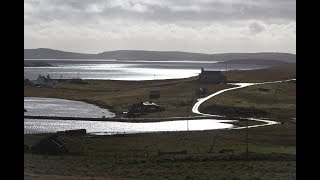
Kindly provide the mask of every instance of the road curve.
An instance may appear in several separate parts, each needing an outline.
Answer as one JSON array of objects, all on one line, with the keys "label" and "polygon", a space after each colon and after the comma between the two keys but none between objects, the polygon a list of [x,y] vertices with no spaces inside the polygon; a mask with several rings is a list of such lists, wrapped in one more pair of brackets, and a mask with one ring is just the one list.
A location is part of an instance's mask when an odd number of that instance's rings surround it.
[{"label": "road curve", "polygon": [[230,88],[221,90],[210,95],[204,98],[202,98],[198,99],[198,102],[193,106],[192,111],[193,113],[201,115],[212,116],[220,116],[218,115],[214,115],[206,114],[199,112],[199,108],[201,104],[211,98],[227,91],[234,90],[234,89],[238,89],[253,85],[255,83],[232,83],[232,85],[239,85],[236,87]]},{"label": "road curve", "polygon": [[[217,117],[223,117],[225,116],[207,114],[199,112],[199,108],[201,104],[211,98],[220,94],[228,91],[242,88],[254,85],[257,85],[275,83],[286,82],[295,80],[297,79],[288,79],[290,80],[276,81],[271,82],[253,83],[227,83],[233,85],[237,85],[237,87],[234,87],[226,89],[221,90],[210,95],[204,98],[200,98],[196,104],[195,103],[192,109],[192,112],[199,115]],[[252,120],[257,121],[264,122],[267,124],[258,125],[248,126],[248,128],[270,125],[279,124],[279,122],[267,120],[260,119],[248,118],[248,120]],[[238,127],[236,128],[232,128],[235,129],[242,129],[247,127]]]}]

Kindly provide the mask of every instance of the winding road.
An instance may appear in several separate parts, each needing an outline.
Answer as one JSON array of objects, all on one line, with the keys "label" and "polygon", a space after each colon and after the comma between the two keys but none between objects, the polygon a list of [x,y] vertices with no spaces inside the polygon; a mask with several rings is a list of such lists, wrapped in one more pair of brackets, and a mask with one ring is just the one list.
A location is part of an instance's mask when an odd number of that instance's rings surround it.
[{"label": "winding road", "polygon": [[[216,115],[206,114],[199,112],[199,108],[202,103],[213,97],[223,93],[229,91],[237,89],[243,88],[254,85],[268,84],[273,83],[289,82],[290,81],[297,80],[295,79],[288,79],[290,80],[276,81],[271,82],[253,83],[229,83],[227,84],[233,85],[237,85],[237,87],[234,87],[226,89],[221,90],[210,95],[204,98],[202,98],[198,99],[198,102],[193,106],[192,111],[193,113],[198,114],[204,116],[219,117],[223,117],[225,116]],[[250,118],[247,119],[250,120],[251,120],[263,122],[266,124],[248,126],[248,127],[249,128],[265,126],[270,125],[279,124],[279,122],[269,120]],[[247,128],[247,127],[238,127],[234,128],[231,129],[240,129]]]},{"label": "winding road", "polygon": [[[31,116],[25,115],[25,132],[29,133],[50,132],[62,131],[70,129],[79,129],[84,128],[88,130],[88,132],[101,132],[114,134],[119,133],[137,133],[146,132],[169,131],[185,131],[185,121],[187,124],[187,130],[189,130],[189,123],[193,124],[193,130],[198,130],[221,129],[216,126],[218,125],[224,125],[223,129],[228,130],[249,128],[279,124],[279,122],[268,120],[270,119],[241,118],[244,119],[263,122],[264,124],[240,127],[234,126],[225,123],[238,120],[229,119],[224,122],[214,117],[225,117],[218,115],[207,114],[199,112],[199,108],[202,103],[213,97],[228,91],[234,90],[260,84],[275,83],[285,82],[295,80],[294,78],[289,80],[257,83],[228,83],[237,87],[235,87],[224,89],[214,93],[204,98],[199,99],[194,105],[191,111],[199,116],[178,117],[162,118],[145,118],[135,119],[130,121],[134,119],[108,118],[90,117],[68,117],[46,116]],[[63,121],[56,121],[58,120],[65,120]],[[145,122],[147,119],[148,123]]]}]

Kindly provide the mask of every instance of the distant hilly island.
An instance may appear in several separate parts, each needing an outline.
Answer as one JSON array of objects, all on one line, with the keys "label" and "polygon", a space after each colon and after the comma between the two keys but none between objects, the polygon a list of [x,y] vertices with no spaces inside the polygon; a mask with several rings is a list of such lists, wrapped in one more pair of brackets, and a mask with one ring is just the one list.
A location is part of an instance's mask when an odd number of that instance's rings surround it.
[{"label": "distant hilly island", "polygon": [[133,50],[125,50],[109,51],[101,53],[95,54],[89,54],[63,51],[44,48],[39,48],[37,49],[24,49],[24,59],[38,59],[36,60],[45,59],[55,60],[68,59],[86,59],[90,60],[99,59],[131,60],[132,61],[142,60],[157,61],[168,61],[173,60],[178,61],[183,60],[206,61],[218,61],[221,63],[251,64],[272,65],[279,65],[289,63],[296,63],[296,55],[288,53],[263,52],[261,53],[227,53],[215,54],[193,53],[189,52],[169,51],[155,51]]}]

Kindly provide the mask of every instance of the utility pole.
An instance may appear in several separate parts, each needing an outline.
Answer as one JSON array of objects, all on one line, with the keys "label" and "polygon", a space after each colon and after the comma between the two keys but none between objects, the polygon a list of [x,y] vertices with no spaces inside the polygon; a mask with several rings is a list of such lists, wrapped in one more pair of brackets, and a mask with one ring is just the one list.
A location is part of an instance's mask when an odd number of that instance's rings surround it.
[{"label": "utility pole", "polygon": [[230,73],[229,71],[228,73],[228,77],[231,81],[231,65],[229,64]]},{"label": "utility pole", "polygon": [[[248,118],[246,118],[246,159],[248,160],[249,149],[248,144]],[[252,116],[254,113],[254,106],[251,106]]]},{"label": "utility pole", "polygon": [[189,116],[188,110],[189,106],[188,108],[188,102],[185,103],[187,103],[186,108],[186,112],[188,118]]},{"label": "utility pole", "polygon": [[187,131],[189,131],[189,121],[188,123],[189,119],[187,119]]},{"label": "utility pole", "polygon": [[[275,89],[274,92],[274,99],[275,103],[274,103],[276,106],[276,113],[275,111],[276,120],[280,120],[279,117],[279,110],[278,106],[277,102],[278,104],[277,97],[277,89]],[[282,121],[281,122],[282,124]]]},{"label": "utility pole", "polygon": [[225,69],[226,77],[228,80],[228,74],[227,67],[227,63],[225,63]]},{"label": "utility pole", "polygon": [[278,109],[276,95],[276,89],[274,89],[273,92],[273,103],[274,107],[272,108],[273,110],[275,120],[278,121]]},{"label": "utility pole", "polygon": [[246,118],[246,158],[248,161],[248,118]]},{"label": "utility pole", "polygon": [[[161,112],[159,110],[158,112],[158,116],[160,117],[161,116]],[[159,100],[159,105],[161,105],[160,101],[160,97]]]}]

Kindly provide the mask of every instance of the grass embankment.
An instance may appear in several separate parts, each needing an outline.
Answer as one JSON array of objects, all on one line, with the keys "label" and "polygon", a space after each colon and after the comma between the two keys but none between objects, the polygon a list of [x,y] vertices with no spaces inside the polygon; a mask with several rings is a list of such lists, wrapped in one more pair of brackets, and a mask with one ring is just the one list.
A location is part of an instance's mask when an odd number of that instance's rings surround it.
[{"label": "grass embankment", "polygon": [[214,114],[243,117],[263,117],[275,119],[281,121],[291,121],[291,119],[296,117],[296,85],[295,80],[291,82],[287,82],[271,84],[256,85],[233,91],[226,92],[222,95],[214,97],[205,102],[200,106],[200,110],[205,113]]},{"label": "grass embankment", "polygon": [[263,69],[249,70],[234,70],[223,72],[227,77],[229,81],[242,82],[266,82],[291,79],[296,78],[296,65],[294,62],[293,64],[289,64],[280,66],[276,66],[268,68]]},{"label": "grass embankment", "polygon": [[[57,156],[52,156],[32,155],[25,152],[24,159],[24,167],[26,179],[48,178],[67,179],[71,178],[118,179],[230,179],[234,178],[247,179],[280,179],[284,178],[295,179],[296,161],[295,163],[296,145],[296,141],[295,124],[280,124],[278,125],[249,129],[249,161],[245,159],[246,144],[245,137],[245,130],[219,131],[179,132],[122,135],[108,136],[83,137],[75,136],[60,136],[63,140],[67,142],[66,146],[71,151],[69,155]],[[25,135],[25,144],[32,145],[45,135]],[[175,155],[157,156],[158,151],[180,151],[185,149],[188,153],[184,155]],[[223,149],[232,150],[233,152],[220,153]],[[208,153],[214,142],[212,153]]]},{"label": "grass embankment", "polygon": [[197,77],[192,77],[192,78],[173,80],[140,81],[124,81],[102,80],[85,80],[86,84],[77,84],[67,81],[63,81],[52,87],[41,87],[25,86],[24,89],[24,96],[39,97],[58,98],[81,101],[93,104],[110,109],[115,112],[119,116],[123,111],[127,111],[131,104],[141,102],[145,102],[149,100],[149,91],[154,90],[160,90],[160,98],[153,101],[166,107],[164,112],[150,113],[142,117],[164,117],[187,116],[191,116],[192,114],[191,110],[197,98],[195,94],[195,89],[201,87],[206,87],[208,90],[208,94],[212,93],[225,88],[232,87],[231,85],[223,84],[207,84],[203,85],[199,83]]}]

